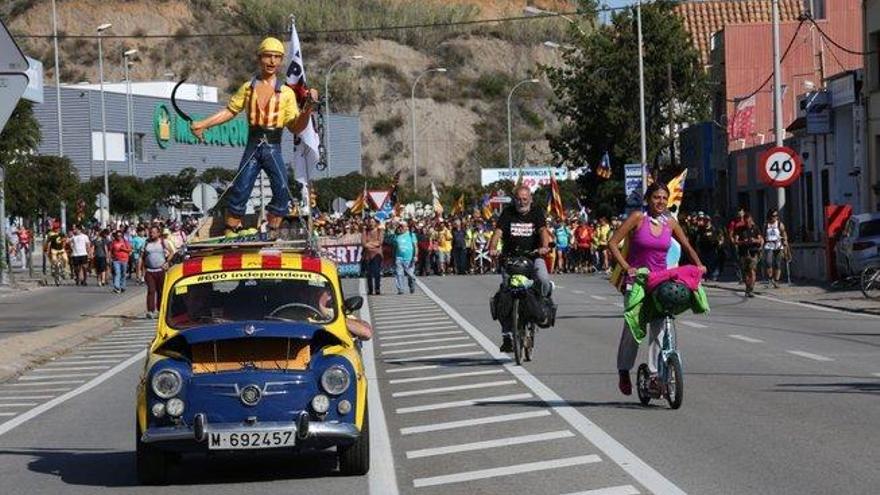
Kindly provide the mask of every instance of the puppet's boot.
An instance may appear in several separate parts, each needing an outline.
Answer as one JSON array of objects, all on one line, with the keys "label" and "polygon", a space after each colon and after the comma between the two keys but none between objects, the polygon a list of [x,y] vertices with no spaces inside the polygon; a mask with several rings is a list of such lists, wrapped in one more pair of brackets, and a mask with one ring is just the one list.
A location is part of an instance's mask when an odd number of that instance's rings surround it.
[{"label": "puppet's boot", "polygon": [[268,213],[266,214],[267,226],[267,235],[270,240],[274,240],[278,239],[279,231],[282,222],[285,217],[266,212]]},{"label": "puppet's boot", "polygon": [[242,228],[242,218],[231,213],[227,212],[225,216],[225,236],[228,238],[237,236],[239,232]]}]

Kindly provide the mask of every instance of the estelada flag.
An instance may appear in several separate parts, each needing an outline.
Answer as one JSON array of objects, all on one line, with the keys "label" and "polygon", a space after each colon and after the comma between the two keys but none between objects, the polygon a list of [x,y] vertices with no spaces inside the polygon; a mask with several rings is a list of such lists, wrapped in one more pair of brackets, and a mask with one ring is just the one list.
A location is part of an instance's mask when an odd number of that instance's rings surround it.
[{"label": "estelada flag", "polygon": [[462,193],[456,201],[453,207],[452,211],[452,215],[461,215],[464,211],[465,205],[464,194]]},{"label": "estelada flag", "polygon": [[607,150],[603,155],[601,160],[596,170],[596,175],[603,179],[609,179],[612,175],[612,171],[610,162],[610,158]]},{"label": "estelada flag", "polygon": [[353,214],[359,214],[363,215],[365,213],[367,205],[367,186],[365,180],[363,190],[355,200],[349,210]]},{"label": "estelada flag", "polygon": [[562,220],[565,216],[561,195],[558,183],[555,178],[551,169],[550,182],[550,197],[548,203],[548,213],[554,216],[558,219]]},{"label": "estelada flag", "polygon": [[677,217],[681,207],[687,174],[687,169],[670,181],[667,186],[670,193],[667,206],[668,210],[673,216]]},{"label": "estelada flag", "polygon": [[491,219],[493,216],[493,212],[490,201],[490,194],[484,194],[482,200],[481,212],[484,219],[487,220]]}]

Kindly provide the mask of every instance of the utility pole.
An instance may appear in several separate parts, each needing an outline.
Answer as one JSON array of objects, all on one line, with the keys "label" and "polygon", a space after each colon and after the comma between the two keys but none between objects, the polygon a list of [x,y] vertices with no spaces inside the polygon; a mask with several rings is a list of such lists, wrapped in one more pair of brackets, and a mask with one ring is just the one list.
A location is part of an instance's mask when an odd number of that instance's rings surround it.
[{"label": "utility pole", "polygon": [[672,74],[672,67],[671,63],[667,63],[667,76],[669,99],[668,115],[669,121],[670,145],[670,168],[674,170],[676,163],[676,156],[675,158],[676,150],[675,144],[676,138],[676,131],[674,115],[674,105],[675,101]]},{"label": "utility pole", "polygon": [[[773,44],[774,114],[774,123],[775,145],[779,147],[783,146],[784,131],[783,126],[783,118],[782,95],[781,89],[782,81],[779,40],[780,34],[780,25],[779,0],[772,0],[772,32]],[[781,187],[777,189],[777,208],[782,216],[782,211],[786,201],[786,190]]]},{"label": "utility pole", "polygon": [[7,236],[6,231],[5,196],[5,164],[0,163],[0,285],[9,285],[11,278],[12,270],[8,258],[8,253],[6,243]]},{"label": "utility pole", "polygon": [[648,176],[647,171],[647,155],[646,132],[645,97],[643,40],[642,31],[641,0],[637,4],[637,24],[638,46],[639,99],[640,117],[640,144],[641,152],[640,156],[642,171],[642,188],[643,194],[647,189]]}]

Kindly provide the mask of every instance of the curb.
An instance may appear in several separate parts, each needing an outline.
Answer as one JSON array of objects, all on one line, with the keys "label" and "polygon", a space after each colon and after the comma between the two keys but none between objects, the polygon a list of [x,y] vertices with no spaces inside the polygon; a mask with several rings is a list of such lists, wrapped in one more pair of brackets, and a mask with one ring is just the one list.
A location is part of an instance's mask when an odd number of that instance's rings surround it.
[{"label": "curb", "polygon": [[125,319],[133,319],[134,315],[144,311],[144,301],[139,293],[95,315],[86,316],[80,321],[36,331],[3,339],[0,343],[0,382],[5,381],[87,342],[95,340],[105,335],[114,329]]},{"label": "curb", "polygon": [[[808,300],[794,299],[790,300],[763,291],[755,290],[754,293],[762,296],[776,298],[785,301],[793,302],[842,311],[856,314],[871,315],[876,316],[880,315],[880,311],[869,309],[840,306]],[[704,282],[703,285],[709,287],[730,292],[743,292],[744,289],[736,288],[731,288]]]}]

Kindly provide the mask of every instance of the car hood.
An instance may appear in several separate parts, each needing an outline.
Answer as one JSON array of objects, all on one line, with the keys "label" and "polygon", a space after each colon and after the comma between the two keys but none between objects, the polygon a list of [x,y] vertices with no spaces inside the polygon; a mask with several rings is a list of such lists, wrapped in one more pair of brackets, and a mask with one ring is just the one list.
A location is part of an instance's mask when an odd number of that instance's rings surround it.
[{"label": "car hood", "polygon": [[190,328],[179,332],[179,336],[185,339],[190,345],[212,341],[245,338],[290,338],[311,340],[316,332],[324,330],[323,326],[301,322],[286,322],[264,321],[254,320],[256,321],[239,321],[230,323],[214,324]]}]

